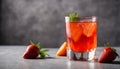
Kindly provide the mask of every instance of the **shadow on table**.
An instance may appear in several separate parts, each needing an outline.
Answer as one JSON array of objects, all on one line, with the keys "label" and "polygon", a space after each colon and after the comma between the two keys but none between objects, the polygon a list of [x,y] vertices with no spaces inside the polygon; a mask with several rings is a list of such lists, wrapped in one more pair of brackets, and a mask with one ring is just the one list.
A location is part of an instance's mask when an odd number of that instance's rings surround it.
[{"label": "shadow on table", "polygon": [[47,57],[43,58],[39,57],[35,59],[56,59],[56,57]]},{"label": "shadow on table", "polygon": [[106,64],[120,64],[120,61],[114,61],[111,63],[103,63]]},{"label": "shadow on table", "polygon": [[[105,64],[120,64],[120,60],[116,60],[110,63],[102,63]],[[98,62],[98,59],[94,60],[97,62]]]}]

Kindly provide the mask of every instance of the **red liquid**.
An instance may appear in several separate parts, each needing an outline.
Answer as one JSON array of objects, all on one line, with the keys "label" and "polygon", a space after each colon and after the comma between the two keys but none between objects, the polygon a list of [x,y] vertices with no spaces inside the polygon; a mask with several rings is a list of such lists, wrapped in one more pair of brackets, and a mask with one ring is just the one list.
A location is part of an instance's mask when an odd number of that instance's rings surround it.
[{"label": "red liquid", "polygon": [[66,23],[66,32],[67,40],[68,48],[69,46],[71,50],[77,52],[87,52],[91,51],[96,48],[97,44],[97,23],[95,22],[68,22],[70,23]]}]

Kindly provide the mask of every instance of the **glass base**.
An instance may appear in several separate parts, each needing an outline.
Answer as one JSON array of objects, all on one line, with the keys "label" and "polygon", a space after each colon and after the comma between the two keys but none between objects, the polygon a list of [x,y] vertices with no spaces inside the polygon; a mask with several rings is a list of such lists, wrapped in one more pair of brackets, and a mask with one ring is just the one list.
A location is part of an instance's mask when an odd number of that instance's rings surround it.
[{"label": "glass base", "polygon": [[67,56],[69,60],[73,60],[82,61],[93,61],[97,58],[95,57],[95,53],[96,47],[93,51],[87,52],[75,52],[71,50],[68,48],[67,51]]}]

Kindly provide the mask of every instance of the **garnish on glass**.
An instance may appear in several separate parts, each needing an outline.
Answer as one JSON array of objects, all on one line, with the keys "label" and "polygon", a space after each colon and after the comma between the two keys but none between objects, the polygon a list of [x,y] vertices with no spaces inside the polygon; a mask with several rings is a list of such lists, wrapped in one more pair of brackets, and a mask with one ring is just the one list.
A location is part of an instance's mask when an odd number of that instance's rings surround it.
[{"label": "garnish on glass", "polygon": [[79,16],[77,12],[73,13],[74,14],[70,13],[68,15],[70,19],[70,22],[74,22],[78,21]]}]

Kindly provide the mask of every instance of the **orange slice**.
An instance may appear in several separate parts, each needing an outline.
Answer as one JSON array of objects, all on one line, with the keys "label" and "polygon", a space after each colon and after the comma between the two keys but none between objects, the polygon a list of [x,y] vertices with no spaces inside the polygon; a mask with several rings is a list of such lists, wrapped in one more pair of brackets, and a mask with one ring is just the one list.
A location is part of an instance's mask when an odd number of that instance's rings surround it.
[{"label": "orange slice", "polygon": [[92,23],[86,22],[85,24],[84,22],[82,26],[84,30],[83,31],[84,34],[88,37],[92,36],[93,34],[96,30],[96,25],[97,27],[96,23]]},{"label": "orange slice", "polygon": [[76,23],[72,22],[74,23],[70,23],[71,35],[72,38],[75,42],[78,41],[82,34],[82,30],[83,31],[81,24],[80,26],[80,23]]},{"label": "orange slice", "polygon": [[57,56],[66,56],[66,52],[67,44],[65,41],[60,47],[57,52],[56,55]]}]

